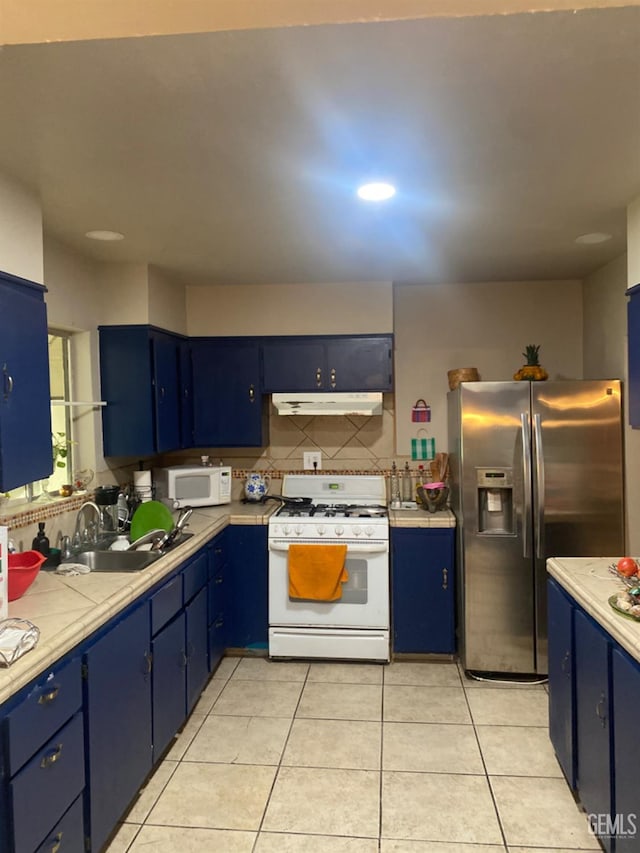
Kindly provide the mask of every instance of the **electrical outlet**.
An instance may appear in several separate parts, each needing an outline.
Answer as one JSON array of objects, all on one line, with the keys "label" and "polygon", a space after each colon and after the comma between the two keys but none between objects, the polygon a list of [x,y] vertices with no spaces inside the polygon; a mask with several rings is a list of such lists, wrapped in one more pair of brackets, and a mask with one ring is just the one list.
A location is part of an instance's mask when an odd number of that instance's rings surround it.
[{"label": "electrical outlet", "polygon": [[310,452],[303,452],[303,464],[304,470],[320,470],[321,468],[322,456],[321,451],[314,451]]}]

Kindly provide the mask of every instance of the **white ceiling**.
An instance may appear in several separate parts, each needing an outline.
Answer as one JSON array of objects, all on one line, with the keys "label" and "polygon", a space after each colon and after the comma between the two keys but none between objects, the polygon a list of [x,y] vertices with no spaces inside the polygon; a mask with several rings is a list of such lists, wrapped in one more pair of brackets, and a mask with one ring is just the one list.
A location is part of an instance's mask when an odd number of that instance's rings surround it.
[{"label": "white ceiling", "polygon": [[[46,229],[80,251],[98,258],[153,263],[187,283],[494,280],[579,278],[625,251],[626,205],[640,194],[640,6],[626,8],[384,23],[350,24],[10,47],[0,51],[0,169],[20,178],[41,195]],[[398,195],[384,206],[368,207],[353,192],[362,177],[388,175],[398,186]],[[119,244],[96,244],[83,237],[89,229],[114,229],[127,235]],[[577,247],[574,237],[592,231],[610,232],[614,239],[599,246]]]}]

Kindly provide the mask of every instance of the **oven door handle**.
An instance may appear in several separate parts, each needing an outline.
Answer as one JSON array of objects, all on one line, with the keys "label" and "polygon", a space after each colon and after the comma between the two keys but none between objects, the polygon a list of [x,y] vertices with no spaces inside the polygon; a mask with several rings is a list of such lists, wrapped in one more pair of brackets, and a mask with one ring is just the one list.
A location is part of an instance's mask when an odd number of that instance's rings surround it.
[{"label": "oven door handle", "polygon": [[[384,543],[363,545],[350,543],[347,543],[347,555],[354,553],[382,553],[388,551],[388,543]],[[277,542],[269,542],[269,550],[287,552],[289,549],[290,544],[296,544],[296,542]],[[339,541],[330,543],[310,543],[306,542],[303,544],[341,544]]]}]

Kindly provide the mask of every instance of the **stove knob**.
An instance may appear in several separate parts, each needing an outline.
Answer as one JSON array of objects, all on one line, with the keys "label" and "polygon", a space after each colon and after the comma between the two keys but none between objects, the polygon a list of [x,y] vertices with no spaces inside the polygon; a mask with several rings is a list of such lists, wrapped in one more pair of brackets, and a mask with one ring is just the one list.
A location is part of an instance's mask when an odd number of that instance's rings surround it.
[{"label": "stove knob", "polygon": [[302,525],[299,524],[294,528],[296,535],[300,536],[303,532],[304,529]]},{"label": "stove knob", "polygon": [[344,533],[344,527],[340,525],[339,525],[335,527],[335,531],[336,536],[342,536]]},{"label": "stove knob", "polygon": [[365,527],[364,531],[367,536],[371,537],[374,533],[374,527],[370,525],[366,527]]},{"label": "stove knob", "polygon": [[326,529],[325,525],[318,525],[316,529],[317,529],[318,534],[322,536],[326,533]]},{"label": "stove knob", "polygon": [[286,525],[283,525],[283,533],[286,537],[291,531],[291,529],[289,525],[285,524]]},{"label": "stove knob", "polygon": [[362,528],[358,525],[353,528],[353,532],[355,536],[359,536],[362,532]]}]

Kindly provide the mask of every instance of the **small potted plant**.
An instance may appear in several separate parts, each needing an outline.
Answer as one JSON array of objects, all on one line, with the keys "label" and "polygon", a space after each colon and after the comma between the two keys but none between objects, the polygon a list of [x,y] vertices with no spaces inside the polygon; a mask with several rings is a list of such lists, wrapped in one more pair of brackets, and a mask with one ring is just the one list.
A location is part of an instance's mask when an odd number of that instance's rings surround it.
[{"label": "small potted plant", "polygon": [[[67,439],[65,432],[57,432],[52,434],[52,447],[54,468],[66,468],[71,447],[75,442]],[[59,490],[60,496],[67,497],[72,495],[74,489],[72,484],[63,484]]]}]

